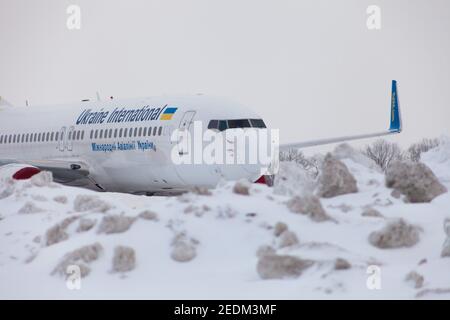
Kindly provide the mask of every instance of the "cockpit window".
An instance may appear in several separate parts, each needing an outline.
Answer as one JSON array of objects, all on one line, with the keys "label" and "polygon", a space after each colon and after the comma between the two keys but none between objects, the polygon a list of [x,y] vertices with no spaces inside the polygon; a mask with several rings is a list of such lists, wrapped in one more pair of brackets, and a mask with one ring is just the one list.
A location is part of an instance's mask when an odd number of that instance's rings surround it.
[{"label": "cockpit window", "polygon": [[234,128],[251,128],[249,127],[258,128],[266,128],[266,126],[263,120],[261,119],[231,119],[229,120],[211,120],[208,125],[208,129],[218,129],[219,131],[223,131],[229,128],[233,129]]},{"label": "cockpit window", "polygon": [[250,127],[250,123],[248,119],[238,119],[234,120],[228,120],[228,127],[231,128],[246,128]]},{"label": "cockpit window", "polygon": [[208,125],[208,129],[217,129],[218,125],[218,120],[211,120]]},{"label": "cockpit window", "polygon": [[261,128],[266,128],[266,126],[263,120],[261,119],[250,119],[250,120],[252,127]]},{"label": "cockpit window", "polygon": [[220,120],[219,123],[219,128],[218,126],[219,131],[223,131],[227,129],[228,128],[227,121],[225,120]]}]

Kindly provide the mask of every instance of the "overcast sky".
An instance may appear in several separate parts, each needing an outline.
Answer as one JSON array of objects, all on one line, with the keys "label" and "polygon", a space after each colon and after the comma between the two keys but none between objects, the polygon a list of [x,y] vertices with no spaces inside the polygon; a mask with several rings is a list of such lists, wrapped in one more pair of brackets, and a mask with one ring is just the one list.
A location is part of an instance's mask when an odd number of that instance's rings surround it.
[{"label": "overcast sky", "polygon": [[[24,105],[26,98],[34,105],[67,103],[87,98],[94,99],[96,90],[104,97],[112,95],[116,98],[151,96],[162,94],[197,93],[225,96],[245,104],[259,113],[270,127],[279,128],[282,143],[383,130],[388,126],[391,79],[397,79],[405,133],[388,139],[399,142],[404,146],[421,138],[450,134],[450,0],[400,0],[378,1],[354,0],[270,0],[129,0],[125,1],[73,0],[0,0],[0,95],[16,105]],[[71,3],[81,7],[81,30],[69,30],[66,26],[67,8]],[[381,7],[381,30],[368,30],[366,8],[373,4]]]}]

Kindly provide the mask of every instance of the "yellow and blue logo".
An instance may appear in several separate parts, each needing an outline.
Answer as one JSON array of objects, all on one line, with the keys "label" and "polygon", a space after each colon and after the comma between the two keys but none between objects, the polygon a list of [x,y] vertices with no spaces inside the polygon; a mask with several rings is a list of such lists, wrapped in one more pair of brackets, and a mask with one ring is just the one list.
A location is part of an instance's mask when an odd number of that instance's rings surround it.
[{"label": "yellow and blue logo", "polygon": [[160,118],[160,120],[171,120],[173,115],[174,115],[177,110],[177,108],[175,107],[169,107],[165,109],[165,110],[162,114]]}]

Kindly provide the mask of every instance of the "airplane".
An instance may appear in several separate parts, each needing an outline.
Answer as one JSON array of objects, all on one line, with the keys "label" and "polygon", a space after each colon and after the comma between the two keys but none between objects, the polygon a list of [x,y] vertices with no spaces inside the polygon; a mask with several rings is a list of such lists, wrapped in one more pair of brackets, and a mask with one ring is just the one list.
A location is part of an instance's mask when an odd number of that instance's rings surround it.
[{"label": "airplane", "polygon": [[[245,163],[232,165],[188,164],[177,165],[172,161],[171,154],[173,148],[179,148],[180,155],[190,153],[171,138],[174,131],[192,132],[194,121],[200,121],[204,129],[222,133],[238,129],[263,130],[267,127],[259,115],[247,108],[226,99],[199,95],[187,96],[166,96],[124,100],[88,101],[69,105],[30,107],[14,107],[0,99],[0,166],[7,176],[19,180],[28,179],[42,171],[51,171],[55,181],[67,185],[83,187],[95,190],[151,195],[160,194],[175,194],[191,190],[196,187],[214,188],[221,180],[237,180],[243,178],[255,182],[265,182],[259,166]],[[393,80],[392,84],[389,129],[381,132],[295,143],[279,145],[280,150],[314,146],[401,133],[402,127],[397,89],[397,81]]]}]

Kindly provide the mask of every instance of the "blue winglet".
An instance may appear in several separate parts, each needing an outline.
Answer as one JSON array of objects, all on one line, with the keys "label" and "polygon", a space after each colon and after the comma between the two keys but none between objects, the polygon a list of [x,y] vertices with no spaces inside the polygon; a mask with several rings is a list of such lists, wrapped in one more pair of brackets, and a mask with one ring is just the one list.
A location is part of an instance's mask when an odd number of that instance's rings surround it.
[{"label": "blue winglet", "polygon": [[390,124],[389,131],[394,132],[401,132],[402,128],[401,115],[400,117],[399,102],[397,88],[397,81],[393,79],[392,83],[391,102],[391,109]]}]

